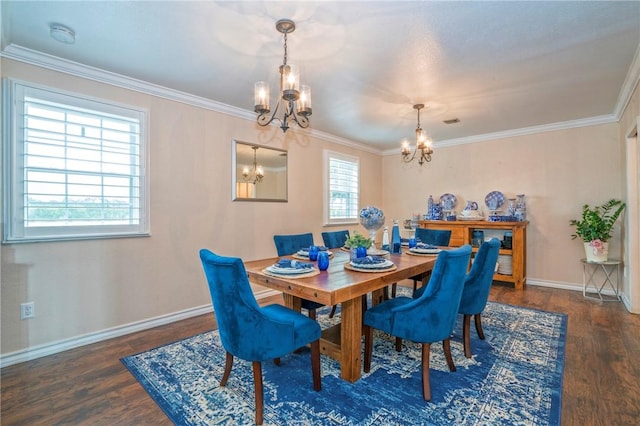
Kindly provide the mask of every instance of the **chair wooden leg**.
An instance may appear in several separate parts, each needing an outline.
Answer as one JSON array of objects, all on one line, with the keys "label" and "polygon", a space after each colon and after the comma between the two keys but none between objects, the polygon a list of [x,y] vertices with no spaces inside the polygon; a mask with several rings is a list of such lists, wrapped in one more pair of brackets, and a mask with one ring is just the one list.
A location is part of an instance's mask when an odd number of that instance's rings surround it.
[{"label": "chair wooden leg", "polygon": [[393,283],[391,287],[391,298],[395,298],[397,293],[397,283]]},{"label": "chair wooden leg", "polygon": [[263,398],[263,388],[261,366],[261,362],[255,361],[253,363],[252,361],[254,379],[255,393],[255,419],[256,425],[262,425],[263,421],[263,407],[264,403]]},{"label": "chair wooden leg", "polygon": [[368,308],[368,305],[367,294],[365,294],[361,296],[362,308],[363,315]]},{"label": "chair wooden leg", "polygon": [[233,364],[233,358],[234,358],[232,354],[228,352],[226,352],[225,370],[224,371],[223,376],[220,382],[220,386],[226,386],[226,384],[230,375]]},{"label": "chair wooden leg", "polygon": [[430,343],[422,343],[422,387],[423,397],[425,401],[431,401],[430,378],[429,368],[430,360]]},{"label": "chair wooden leg", "polygon": [[321,382],[320,359],[320,346],[319,339],[311,343],[311,359],[313,382],[313,388],[316,392],[321,390]]},{"label": "chair wooden leg", "polygon": [[309,318],[313,320],[316,320],[316,310],[314,309],[310,310],[309,309],[308,314]]},{"label": "chair wooden leg", "polygon": [[364,358],[364,372],[369,373],[370,371],[372,354],[373,338],[373,328],[364,324],[363,328],[363,332],[365,337]]},{"label": "chair wooden leg", "polygon": [[480,339],[484,340],[485,338],[482,327],[481,320],[481,313],[479,313],[474,316],[476,330],[478,335]]},{"label": "chair wooden leg", "polygon": [[280,365],[280,358],[274,358],[274,364],[278,366]]},{"label": "chair wooden leg", "polygon": [[335,314],[337,307],[337,305],[333,305],[329,315],[329,318],[333,318],[333,317]]},{"label": "chair wooden leg", "polygon": [[470,345],[470,323],[471,315],[463,314],[463,327],[462,332],[463,342],[465,357],[470,358],[472,357]]},{"label": "chair wooden leg", "polygon": [[401,352],[402,350],[402,338],[396,337],[395,340],[395,349],[397,352]]},{"label": "chair wooden leg", "polygon": [[443,341],[443,349],[448,366],[451,372],[455,372],[456,368],[452,358],[450,346],[450,339],[448,338],[444,340]]}]

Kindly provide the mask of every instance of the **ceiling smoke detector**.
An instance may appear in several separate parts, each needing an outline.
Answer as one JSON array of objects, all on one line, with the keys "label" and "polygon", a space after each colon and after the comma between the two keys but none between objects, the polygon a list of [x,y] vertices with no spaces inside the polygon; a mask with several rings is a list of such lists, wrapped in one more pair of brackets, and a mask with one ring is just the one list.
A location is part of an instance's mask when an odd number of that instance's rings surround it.
[{"label": "ceiling smoke detector", "polygon": [[60,24],[50,24],[50,36],[57,41],[67,44],[73,44],[75,41],[75,32],[70,28]]}]

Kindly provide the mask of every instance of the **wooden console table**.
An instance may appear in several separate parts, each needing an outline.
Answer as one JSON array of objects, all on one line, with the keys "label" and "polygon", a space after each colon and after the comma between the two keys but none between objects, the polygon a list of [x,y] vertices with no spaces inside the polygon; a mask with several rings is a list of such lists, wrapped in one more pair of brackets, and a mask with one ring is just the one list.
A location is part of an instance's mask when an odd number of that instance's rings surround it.
[{"label": "wooden console table", "polygon": [[[512,256],[512,275],[494,274],[494,281],[508,282],[514,284],[515,289],[523,289],[526,284],[526,231],[527,221],[519,222],[461,221],[436,221],[422,220],[418,222],[421,228],[447,230],[451,230],[451,235],[450,246],[457,247],[466,244],[471,244],[474,230],[487,230],[512,231],[512,249],[500,249],[500,254]],[[474,246],[473,251],[477,252],[478,248]]]}]

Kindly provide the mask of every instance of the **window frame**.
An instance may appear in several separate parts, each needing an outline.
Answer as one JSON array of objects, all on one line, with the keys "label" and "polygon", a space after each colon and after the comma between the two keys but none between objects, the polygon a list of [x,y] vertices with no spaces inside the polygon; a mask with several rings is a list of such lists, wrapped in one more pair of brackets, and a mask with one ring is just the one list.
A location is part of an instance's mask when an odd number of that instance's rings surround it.
[{"label": "window frame", "polygon": [[[4,78],[2,82],[3,88],[3,112],[2,116],[3,124],[3,156],[2,160],[3,170],[3,244],[27,242],[96,239],[145,236],[150,235],[149,182],[147,175],[148,166],[147,135],[148,111],[144,109],[54,88],[14,79]],[[137,208],[138,223],[122,224],[75,225],[25,227],[24,213],[25,203],[24,162],[22,158],[26,143],[24,135],[24,102],[27,97],[50,101],[74,108],[83,109],[99,113],[136,120],[139,127],[138,143],[137,148],[139,157],[138,174],[123,175],[137,178],[139,183],[137,194],[139,198]],[[97,172],[98,176],[107,176],[106,172],[102,174]]]},{"label": "window frame", "polygon": [[[345,154],[329,150],[323,150],[323,221],[325,226],[330,225],[350,225],[359,223],[359,206],[361,194],[360,180],[360,158],[355,156]],[[355,163],[357,167],[357,174],[358,178],[357,187],[357,193],[358,201],[355,206],[355,213],[354,217],[344,218],[332,218],[330,213],[331,187],[330,188],[331,172],[330,167],[331,159],[335,159],[343,161]]]}]

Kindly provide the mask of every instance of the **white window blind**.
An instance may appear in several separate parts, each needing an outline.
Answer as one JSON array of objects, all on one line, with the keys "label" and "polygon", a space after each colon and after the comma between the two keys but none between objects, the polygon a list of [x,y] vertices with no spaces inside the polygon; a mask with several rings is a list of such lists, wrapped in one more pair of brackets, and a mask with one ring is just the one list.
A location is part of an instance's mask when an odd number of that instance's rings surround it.
[{"label": "white window blind", "polygon": [[326,181],[325,201],[326,223],[350,223],[357,222],[358,217],[359,185],[359,161],[357,157],[353,157],[329,151],[325,151],[325,165]]},{"label": "white window blind", "polygon": [[149,233],[148,229],[143,128],[146,114],[142,111],[12,81],[8,81],[5,92],[11,99],[11,137],[5,157],[5,167],[11,171],[5,185],[5,224],[4,241],[11,242],[50,239],[98,238]]}]

